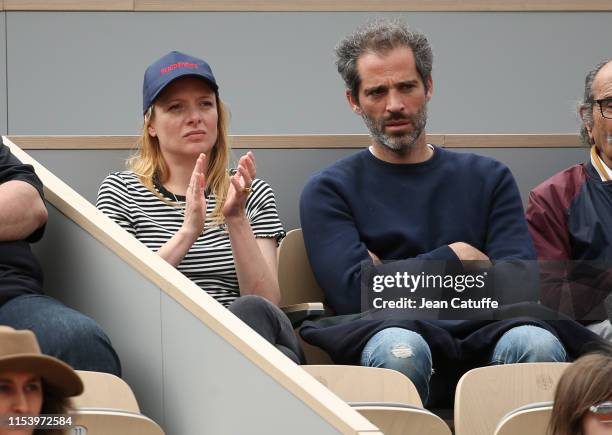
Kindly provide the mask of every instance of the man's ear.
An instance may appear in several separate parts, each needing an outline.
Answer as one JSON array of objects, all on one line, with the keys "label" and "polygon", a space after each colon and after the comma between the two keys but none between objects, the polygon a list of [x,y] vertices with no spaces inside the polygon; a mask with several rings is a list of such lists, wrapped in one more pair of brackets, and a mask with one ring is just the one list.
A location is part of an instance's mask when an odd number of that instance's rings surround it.
[{"label": "man's ear", "polygon": [[351,91],[347,89],[345,91],[345,95],[352,111],[357,114],[360,115],[362,114],[362,110],[359,105],[358,103],[354,98]]},{"label": "man's ear", "polygon": [[584,128],[586,129],[590,144],[594,144],[595,143],[592,135],[592,131],[591,127],[587,121],[585,119],[585,112],[586,108],[582,107],[579,110],[579,115],[583,124]]},{"label": "man's ear", "polygon": [[432,77],[430,74],[429,76],[426,80],[427,88],[426,98],[429,102],[433,94],[433,82]]}]

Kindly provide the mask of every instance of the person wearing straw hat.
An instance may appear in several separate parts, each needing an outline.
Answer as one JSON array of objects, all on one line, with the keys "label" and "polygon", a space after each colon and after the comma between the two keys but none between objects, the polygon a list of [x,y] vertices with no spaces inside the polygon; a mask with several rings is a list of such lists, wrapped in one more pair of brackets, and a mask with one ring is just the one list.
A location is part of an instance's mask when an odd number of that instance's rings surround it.
[{"label": "person wearing straw hat", "polygon": [[43,235],[48,215],[45,207],[42,182],[35,173],[31,165],[22,164],[10,151],[6,145],[0,143],[0,325],[6,325],[18,329],[28,329],[33,331],[43,352],[66,362],[76,369],[105,372],[120,376],[121,370],[119,359],[109,339],[99,325],[92,319],[64,305],[57,300],[43,293],[43,276],[41,267],[29,245],[39,240]]},{"label": "person wearing straw hat", "polygon": [[534,188],[530,194],[526,215],[530,232],[533,239],[539,260],[547,260],[558,272],[550,271],[550,284],[542,289],[543,303],[571,316],[608,341],[612,341],[612,325],[607,317],[612,318],[612,299],[609,295],[612,285],[612,276],[610,272],[612,264],[612,60],[608,59],[595,66],[586,76],[583,101],[579,104],[579,113],[581,120],[581,138],[584,144],[590,147],[590,158],[588,162],[575,165],[558,173]]},{"label": "person wearing straw hat", "polygon": [[39,429],[35,430],[31,427],[18,428],[7,417],[12,416],[35,416],[41,414],[65,414],[69,408],[69,397],[81,394],[83,390],[83,383],[77,374],[70,366],[55,358],[42,354],[35,336],[30,330],[18,330],[5,326],[0,326],[0,435],[52,434],[61,433],[60,429]]},{"label": "person wearing straw hat", "polygon": [[96,206],[118,224],[203,289],[296,363],[302,362],[302,354],[289,319],[278,307],[280,292],[277,276],[277,247],[285,232],[278,216],[274,192],[266,182],[256,177],[255,156],[250,152],[241,157],[234,172],[228,171],[230,152],[228,133],[228,114],[219,95],[219,86],[207,61],[174,50],[151,64],[145,71],[143,86],[143,106],[144,122],[137,153],[129,162],[130,170],[109,174],[100,186]]}]

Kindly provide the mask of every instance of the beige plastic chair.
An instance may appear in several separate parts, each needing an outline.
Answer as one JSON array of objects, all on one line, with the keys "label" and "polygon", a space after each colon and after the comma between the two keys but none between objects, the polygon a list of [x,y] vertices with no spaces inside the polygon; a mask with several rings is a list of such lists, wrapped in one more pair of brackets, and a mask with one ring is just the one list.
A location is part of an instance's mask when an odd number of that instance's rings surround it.
[{"label": "beige plastic chair", "polygon": [[322,304],[324,301],[324,293],[317,283],[312,271],[306,252],[302,231],[301,229],[295,229],[288,232],[286,236],[281,242],[278,253],[278,275],[279,285],[281,289],[281,306],[290,306],[298,304],[306,304],[316,302]]},{"label": "beige plastic chair", "polygon": [[429,411],[421,408],[404,405],[380,404],[382,405],[366,404],[351,404],[351,406],[375,425],[386,435],[402,435],[406,434],[425,435],[451,435],[451,430],[442,419]]},{"label": "beige plastic chair", "polygon": [[556,385],[564,370],[568,367],[570,363],[526,363],[491,366],[474,369],[468,372],[460,379],[456,390],[454,414],[455,435],[493,435],[499,421],[509,412],[519,407],[536,402],[543,402],[553,400]]},{"label": "beige plastic chair", "polygon": [[84,408],[98,408],[111,409],[139,413],[141,412],[134,394],[128,384],[120,378],[114,375],[106,373],[87,371],[77,371],[84,385],[84,392],[80,395],[72,398],[72,404],[75,409]]},{"label": "beige plastic chair", "polygon": [[317,364],[324,365],[333,364],[333,361],[327,352],[320,348],[310,344],[303,340],[296,329],[295,333],[298,339],[298,341],[304,354],[307,364]]},{"label": "beige plastic chair", "polygon": [[301,367],[369,420],[386,434],[451,435],[450,427],[439,417],[422,407],[422,403],[415,386],[407,377],[396,371],[387,369],[352,366],[306,365]]},{"label": "beige plastic chair", "polygon": [[303,369],[343,400],[347,402],[361,402],[398,403],[422,408],[422,402],[414,384],[404,375],[396,371],[388,369],[356,366],[332,365],[303,365]]},{"label": "beige plastic chair", "polygon": [[541,435],[546,434],[552,413],[553,406],[552,402],[545,402],[541,403],[536,403],[518,408],[506,415],[499,423],[494,435]]},{"label": "beige plastic chair", "polygon": [[[305,248],[301,229],[290,230],[281,242],[278,252],[278,279],[281,292],[281,308],[293,322],[312,316],[332,315],[332,311],[324,305],[324,293],[317,283],[312,272]],[[332,360],[326,352],[303,341],[296,332],[308,364],[331,364]]]},{"label": "beige plastic chair", "polygon": [[141,435],[164,435],[164,430],[152,420],[145,416],[138,413],[103,409],[81,409],[72,414],[73,419],[72,426],[63,432],[67,435]]}]

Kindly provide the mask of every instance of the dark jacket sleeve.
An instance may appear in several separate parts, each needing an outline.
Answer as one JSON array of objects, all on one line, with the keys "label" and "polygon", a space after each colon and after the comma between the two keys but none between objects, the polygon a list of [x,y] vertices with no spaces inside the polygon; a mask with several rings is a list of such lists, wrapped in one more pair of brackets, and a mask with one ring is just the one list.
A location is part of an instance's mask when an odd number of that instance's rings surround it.
[{"label": "dark jacket sleeve", "polygon": [[[44,201],[43,185],[41,181],[35,173],[33,167],[29,165],[21,163],[10,151],[9,147],[2,143],[0,146],[0,184],[10,181],[14,181],[16,180],[26,182],[33,186],[39,193]],[[40,239],[43,235],[45,226],[43,226],[34,231],[26,240],[29,242],[34,242]]]},{"label": "dark jacket sleeve", "polygon": [[526,215],[529,231],[534,243],[538,259],[543,260],[549,260],[564,261],[571,260],[568,228],[566,211],[561,201],[555,201],[536,191],[530,192]]}]

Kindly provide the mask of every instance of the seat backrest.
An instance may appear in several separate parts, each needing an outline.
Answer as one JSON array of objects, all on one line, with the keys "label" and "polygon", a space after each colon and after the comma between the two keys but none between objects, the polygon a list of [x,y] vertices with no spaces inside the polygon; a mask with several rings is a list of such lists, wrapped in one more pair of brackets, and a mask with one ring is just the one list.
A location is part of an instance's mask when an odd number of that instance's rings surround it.
[{"label": "seat backrest", "polygon": [[333,361],[327,352],[320,348],[310,344],[307,342],[300,336],[297,330],[295,332],[298,339],[299,344],[303,351],[306,360],[306,364],[329,365],[333,364]]},{"label": "seat backrest", "polygon": [[362,405],[356,405],[352,407],[373,423],[386,435],[401,435],[408,434],[431,435],[451,435],[451,431],[447,424],[439,417],[427,410],[420,408],[416,408],[387,405],[382,406]]},{"label": "seat backrest", "polygon": [[494,435],[513,435],[517,434],[526,435],[539,435],[547,433],[547,429],[551,418],[553,405],[549,403],[547,404],[538,404],[535,406],[525,407],[521,407],[506,415],[499,423]]},{"label": "seat backrest", "polygon": [[499,421],[509,412],[521,406],[535,402],[541,402],[553,400],[556,385],[564,370],[568,367],[570,363],[523,363],[491,366],[474,369],[468,372],[460,379],[456,390],[454,415],[455,435],[488,435],[493,434]]},{"label": "seat backrest", "polygon": [[288,232],[286,236],[281,242],[278,253],[278,277],[281,294],[281,306],[291,305],[300,303],[315,302],[324,302],[324,295],[323,291],[319,286],[314,276],[307,256],[301,229],[295,229]]},{"label": "seat backrest", "polygon": [[139,413],[140,411],[137,401],[133,392],[128,384],[120,378],[114,375],[106,373],[87,371],[77,371],[84,385],[84,392],[80,395],[72,398],[72,404],[75,409],[86,408],[98,408],[109,409]]},{"label": "seat backrest", "polygon": [[337,365],[304,365],[302,368],[342,399],[347,402],[364,402],[397,403],[416,406],[422,408],[422,403],[416,388],[409,378],[396,371],[388,369],[368,367]]},{"label": "seat backrest", "polygon": [[132,435],[136,434],[141,435],[166,435],[159,425],[149,418],[141,414],[128,412],[104,409],[95,409],[81,409],[72,414],[73,419],[71,428],[64,431],[65,435]]}]

